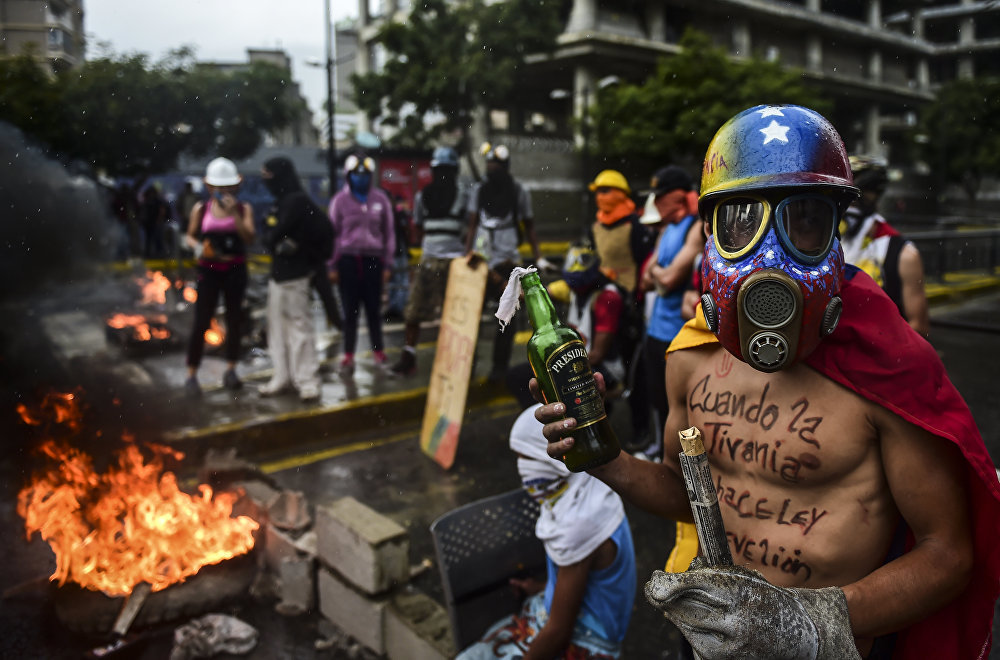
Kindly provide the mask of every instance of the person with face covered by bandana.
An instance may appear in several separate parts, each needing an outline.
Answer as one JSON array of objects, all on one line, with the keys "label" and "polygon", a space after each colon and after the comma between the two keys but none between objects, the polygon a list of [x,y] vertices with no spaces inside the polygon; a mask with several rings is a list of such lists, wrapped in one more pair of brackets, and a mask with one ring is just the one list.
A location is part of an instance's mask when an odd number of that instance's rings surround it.
[{"label": "person with face covered by bandana", "polygon": [[346,182],[344,188],[330,201],[329,214],[335,233],[335,245],[333,257],[329,263],[331,281],[338,284],[343,306],[343,330],[344,352],[340,367],[341,375],[352,375],[355,367],[354,355],[356,350],[359,309],[364,308],[374,360],[379,367],[385,364],[381,307],[382,291],[391,276],[395,249],[395,234],[393,208],[388,196],[374,185],[375,163],[371,157],[351,154],[345,161]]},{"label": "person with face covered by bandana", "polygon": [[[670,408],[664,435],[664,464],[639,461],[626,454],[591,472],[633,503],[675,521],[693,521],[679,465],[679,431],[694,426],[701,429],[734,566],[709,566],[701,559],[683,573],[654,572],[644,591],[648,600],[670,618],[702,657],[832,658],[981,658],[989,653],[994,604],[1000,583],[1000,550],[996,543],[1000,513],[1000,482],[971,415],[932,347],[901,318],[891,300],[866,273],[845,264],[835,228],[857,193],[842,140],[828,120],[800,105],[767,105],[746,109],[724,124],[708,148],[702,172],[700,216],[712,226],[702,265],[703,294],[699,312],[672,341],[665,371]],[[562,418],[562,404],[539,407],[550,456],[561,457],[574,441],[559,435],[576,421]],[[687,560],[674,555],[671,569],[683,571]]]},{"label": "person with face covered by bandana", "polygon": [[[519,248],[522,225],[536,264],[543,271],[552,265],[542,257],[534,227],[530,193],[510,174],[510,152],[506,146],[486,143],[480,148],[486,160],[486,178],[474,186],[469,199],[468,213],[469,231],[466,243],[466,254],[470,259],[485,258],[490,270],[487,286],[487,298],[498,298],[509,278],[512,269],[521,262]],[[510,362],[514,332],[504,333],[498,326],[494,339],[491,368],[488,379],[497,382],[501,382]]]},{"label": "person with face covered by bandana", "polygon": [[593,192],[597,208],[596,219],[591,228],[591,235],[595,248],[611,277],[629,293],[635,292],[639,281],[640,268],[651,252],[654,236],[640,221],[640,216],[636,212],[635,202],[630,198],[631,190],[626,178],[617,170],[604,170],[599,173],[589,185],[589,190]]},{"label": "person with face covered by bandana", "polygon": [[881,285],[904,317],[917,332],[926,337],[929,331],[928,305],[924,288],[924,271],[920,254],[913,243],[904,239],[876,209],[888,183],[887,165],[884,159],[867,156],[851,156],[850,161],[854,182],[861,192],[861,197],[849,207],[840,226],[840,238],[846,261],[862,269]]},{"label": "person with face covered by bandana", "polygon": [[488,629],[481,640],[459,653],[456,660],[476,660],[534,658],[612,659],[621,657],[621,646],[630,622],[636,589],[636,563],[632,536],[621,498],[604,484],[586,473],[572,473],[560,462],[546,455],[546,442],[531,405],[522,412],[512,426],[509,438],[510,447],[517,455],[517,467],[523,487],[541,508],[534,532],[545,547],[547,571],[545,584],[532,578],[511,580],[512,585],[529,594],[519,613],[502,619]]},{"label": "person with face covered by bandana", "polygon": [[315,270],[315,259],[311,256],[309,222],[318,216],[323,220],[322,212],[303,189],[293,163],[287,157],[279,156],[265,162],[261,172],[262,181],[275,200],[275,204],[266,222],[265,243],[272,258],[271,270],[268,286],[268,351],[272,360],[273,369],[270,381],[259,389],[262,396],[274,396],[294,387],[303,401],[316,401],[320,395],[320,380],[317,372],[318,364],[315,342],[315,329],[310,310],[311,279]]}]

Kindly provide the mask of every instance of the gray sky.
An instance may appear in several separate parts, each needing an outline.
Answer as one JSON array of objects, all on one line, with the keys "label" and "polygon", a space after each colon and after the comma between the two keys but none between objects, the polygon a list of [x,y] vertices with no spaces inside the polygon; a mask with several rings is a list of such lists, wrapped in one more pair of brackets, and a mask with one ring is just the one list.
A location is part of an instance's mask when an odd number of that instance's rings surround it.
[{"label": "gray sky", "polygon": [[[293,76],[299,83],[315,116],[319,116],[326,97],[325,69],[308,66],[305,61],[310,57],[325,61],[325,33],[323,21],[324,0],[172,0],[168,2],[131,2],[120,0],[84,0],[84,28],[88,38],[88,58],[97,55],[97,42],[107,42],[116,53],[144,52],[156,60],[170,49],[185,45],[194,46],[197,59],[220,61],[246,61],[246,48],[283,48],[292,58]],[[334,21],[357,15],[357,0],[331,0],[331,14]]]}]

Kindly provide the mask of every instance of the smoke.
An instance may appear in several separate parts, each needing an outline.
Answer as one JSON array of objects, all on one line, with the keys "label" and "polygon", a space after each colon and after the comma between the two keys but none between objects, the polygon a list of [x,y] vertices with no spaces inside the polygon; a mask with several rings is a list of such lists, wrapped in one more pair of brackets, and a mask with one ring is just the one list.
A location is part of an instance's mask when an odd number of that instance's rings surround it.
[{"label": "smoke", "polygon": [[11,299],[35,293],[54,283],[65,283],[91,277],[99,263],[106,260],[117,228],[109,210],[109,203],[104,192],[90,177],[72,174],[59,162],[50,158],[18,129],[0,121],[0,292],[0,297]]}]

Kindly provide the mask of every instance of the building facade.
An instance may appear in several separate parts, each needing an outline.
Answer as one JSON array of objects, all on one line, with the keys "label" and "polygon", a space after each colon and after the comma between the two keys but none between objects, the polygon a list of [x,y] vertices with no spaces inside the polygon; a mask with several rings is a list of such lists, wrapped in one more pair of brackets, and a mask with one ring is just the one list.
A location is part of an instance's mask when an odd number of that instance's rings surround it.
[{"label": "building facade", "polygon": [[83,25],[84,13],[82,0],[0,0],[0,56],[12,56],[28,53],[54,71],[71,68],[82,63],[84,59],[85,41]]},{"label": "building facade", "polygon": [[[804,82],[820,90],[834,105],[829,118],[842,134],[849,151],[900,159],[906,152],[921,106],[931,101],[940,85],[956,79],[1000,74],[1000,3],[971,0],[930,0],[917,5],[907,0],[565,0],[564,27],[551,54],[528,56],[529,73],[519,95],[519,107],[484,109],[480,133],[511,142],[516,173],[519,161],[531,167],[522,170],[528,178],[545,176],[528,184],[545,190],[565,190],[587,179],[587,164],[575,156],[588,138],[580,132],[586,106],[594,102],[601,85],[616,81],[641,83],[653,70],[658,59],[678,53],[681,36],[688,27],[706,34],[735,60],[756,55],[801,70]],[[356,72],[378,70],[385,56],[374,40],[380,25],[387,19],[405,20],[411,4],[402,0],[359,0]],[[358,119],[364,130],[373,130],[366,117]]]}]

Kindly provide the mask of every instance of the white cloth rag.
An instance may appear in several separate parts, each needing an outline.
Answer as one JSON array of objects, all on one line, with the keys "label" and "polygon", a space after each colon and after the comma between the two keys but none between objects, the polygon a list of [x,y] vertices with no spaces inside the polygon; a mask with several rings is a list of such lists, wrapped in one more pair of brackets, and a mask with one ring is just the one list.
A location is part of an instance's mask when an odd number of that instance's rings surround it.
[{"label": "white cloth rag", "polygon": [[538,272],[535,267],[514,267],[509,278],[508,283],[502,294],[498,305],[498,309],[495,315],[499,320],[501,331],[504,331],[507,326],[520,306],[520,299],[522,290],[520,281],[522,277],[530,273]]},{"label": "white cloth rag", "polygon": [[542,433],[542,424],[535,419],[534,412],[537,406],[532,406],[521,413],[512,427],[509,440],[511,449],[519,454],[517,465],[525,490],[542,505],[536,527],[536,535],[543,542],[546,552],[556,565],[563,566],[575,563],[587,557],[605,540],[611,536],[626,516],[621,498],[603,482],[585,472],[571,473],[562,462],[548,456],[546,452],[547,442]]}]

